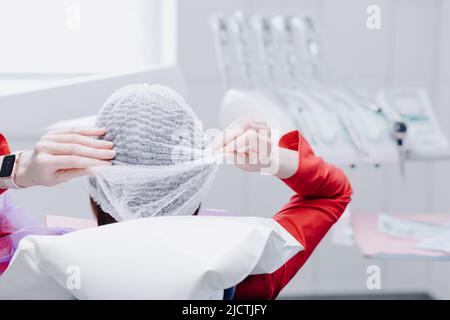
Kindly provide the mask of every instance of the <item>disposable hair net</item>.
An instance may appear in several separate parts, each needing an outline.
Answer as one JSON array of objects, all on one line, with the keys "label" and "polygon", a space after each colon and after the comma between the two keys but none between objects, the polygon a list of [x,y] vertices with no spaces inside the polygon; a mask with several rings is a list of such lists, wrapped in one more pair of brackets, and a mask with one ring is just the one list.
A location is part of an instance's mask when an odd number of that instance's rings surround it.
[{"label": "disposable hair net", "polygon": [[217,158],[205,145],[201,123],[191,108],[180,95],[168,88],[158,85],[139,84],[127,86],[115,92],[106,102],[97,116],[96,126],[106,128],[104,139],[112,142],[117,153],[112,166],[93,168],[94,176],[89,178],[88,187],[90,195],[103,210],[119,221],[151,216],[174,215],[192,215],[199,206],[217,171]]}]

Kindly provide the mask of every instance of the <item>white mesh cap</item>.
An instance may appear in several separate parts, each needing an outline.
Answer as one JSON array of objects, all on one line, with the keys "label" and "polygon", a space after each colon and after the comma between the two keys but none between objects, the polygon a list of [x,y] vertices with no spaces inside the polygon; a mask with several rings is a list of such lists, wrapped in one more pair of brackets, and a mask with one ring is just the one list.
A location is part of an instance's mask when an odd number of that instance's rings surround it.
[{"label": "white mesh cap", "polygon": [[103,210],[119,221],[151,216],[172,215],[192,215],[199,205],[214,177],[217,170],[217,162],[204,144],[202,126],[194,112],[181,96],[171,89],[158,85],[139,84],[127,86],[115,92],[106,102],[97,116],[96,126],[106,128],[104,139],[112,142],[117,153],[111,167],[93,167],[94,176],[89,178],[88,187],[90,195]]}]

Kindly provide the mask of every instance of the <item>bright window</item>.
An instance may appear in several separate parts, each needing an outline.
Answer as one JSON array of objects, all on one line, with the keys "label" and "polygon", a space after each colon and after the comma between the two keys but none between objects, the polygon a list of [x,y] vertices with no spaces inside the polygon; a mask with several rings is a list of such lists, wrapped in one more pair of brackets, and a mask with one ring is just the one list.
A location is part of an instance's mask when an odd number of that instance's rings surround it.
[{"label": "bright window", "polygon": [[176,0],[13,0],[0,0],[0,81],[4,82],[8,79],[10,86],[21,81],[32,82],[36,79],[60,77],[64,74],[69,75],[111,72],[119,72],[150,65],[171,64],[175,62],[176,52]]}]

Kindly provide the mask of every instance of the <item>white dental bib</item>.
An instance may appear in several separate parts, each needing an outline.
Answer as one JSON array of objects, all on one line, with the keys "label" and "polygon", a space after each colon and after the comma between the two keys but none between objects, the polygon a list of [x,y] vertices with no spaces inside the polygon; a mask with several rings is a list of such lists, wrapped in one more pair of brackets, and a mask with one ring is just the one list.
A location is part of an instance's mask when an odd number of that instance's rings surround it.
[{"label": "white dental bib", "polygon": [[250,275],[255,274],[272,273],[304,247],[273,219],[250,217],[227,217],[171,216],[139,219],[74,232],[61,236],[28,236],[22,240],[9,267],[0,278],[0,298],[7,299],[221,299],[223,290],[237,285]]}]

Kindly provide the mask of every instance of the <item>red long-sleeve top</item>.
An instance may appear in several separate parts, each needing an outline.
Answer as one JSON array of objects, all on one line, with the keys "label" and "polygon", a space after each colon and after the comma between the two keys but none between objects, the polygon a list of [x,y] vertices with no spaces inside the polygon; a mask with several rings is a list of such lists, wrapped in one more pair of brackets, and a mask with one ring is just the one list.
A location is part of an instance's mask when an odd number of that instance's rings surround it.
[{"label": "red long-sleeve top", "polygon": [[339,169],[325,162],[314,154],[308,143],[296,130],[282,137],[279,146],[298,151],[299,155],[299,165],[297,171],[292,177],[282,180],[296,193],[290,200],[273,218],[304,246],[304,250],[297,254],[272,274],[253,275],[248,277],[236,287],[234,299],[275,299],[280,292],[288,283],[305,263],[322,239],[344,211],[352,196],[352,188],[345,174]]},{"label": "red long-sleeve top", "polygon": [[[5,155],[10,153],[10,149],[8,144],[4,136],[0,133],[0,155]],[[0,195],[6,190],[0,190]]]},{"label": "red long-sleeve top", "polygon": [[[272,274],[254,275],[248,277],[236,287],[235,299],[275,299],[279,293],[294,276],[307,260],[313,251],[332,226],[339,218],[344,211],[351,199],[352,189],[348,180],[341,170],[325,162],[314,154],[311,148],[298,131],[293,131],[282,137],[279,146],[297,151],[299,155],[299,165],[297,171],[292,177],[282,180],[296,193],[290,200],[273,218],[289,232],[303,245],[304,249],[294,256],[285,264]],[[0,134],[0,156],[11,152],[4,136]],[[0,194],[5,191],[0,190]]]}]

